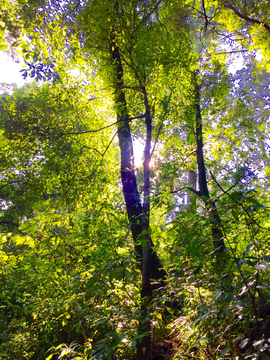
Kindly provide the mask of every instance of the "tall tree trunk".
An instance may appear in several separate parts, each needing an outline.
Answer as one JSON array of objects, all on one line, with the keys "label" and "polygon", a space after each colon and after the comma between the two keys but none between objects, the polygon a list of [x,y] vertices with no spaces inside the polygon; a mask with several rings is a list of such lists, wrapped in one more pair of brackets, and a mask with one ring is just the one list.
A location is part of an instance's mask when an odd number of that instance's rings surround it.
[{"label": "tall tree trunk", "polygon": [[143,254],[142,279],[141,300],[142,298],[141,313],[142,317],[140,327],[140,332],[146,334],[143,339],[142,342],[137,344],[137,359],[139,360],[150,359],[151,351],[151,332],[150,317],[148,313],[148,308],[149,302],[152,296],[153,290],[151,286],[152,253],[152,243],[150,235],[150,225],[149,221],[150,217],[150,169],[151,151],[152,129],[152,121],[145,86],[142,89],[144,97],[145,107],[145,122],[147,131],[144,155],[144,190],[142,218],[142,248]]},{"label": "tall tree trunk", "polygon": [[140,244],[139,238],[142,231],[140,218],[142,210],[140,198],[138,190],[135,171],[132,138],[129,124],[130,120],[129,118],[125,96],[123,89],[123,69],[119,52],[119,48],[115,44],[113,37],[111,40],[111,49],[110,47],[112,62],[115,66],[115,102],[117,110],[118,134],[119,143],[121,154],[121,177],[127,213],[131,228],[132,236],[134,241],[137,260],[139,268],[142,269],[142,247]]},{"label": "tall tree trunk", "polygon": [[142,207],[138,191],[134,163],[134,159],[132,139],[129,123],[130,119],[128,114],[123,81],[123,68],[119,48],[115,43],[114,36],[112,36],[110,50],[112,63],[115,65],[115,79],[114,83],[115,91],[115,103],[117,110],[118,132],[119,143],[121,154],[121,174],[123,190],[128,217],[130,224],[136,252],[138,266],[142,273],[142,285],[141,296],[142,300],[141,317],[139,332],[146,334],[143,338],[142,342],[138,342],[137,347],[137,360],[145,360],[150,357],[151,347],[150,317],[147,312],[152,293],[151,279],[162,280],[161,287],[167,273],[163,270],[159,259],[156,253],[153,249],[154,245],[151,239],[149,226],[150,208],[150,171],[149,166],[151,154],[151,143],[152,131],[151,116],[147,98],[146,89],[142,87],[145,103],[145,122],[147,130],[147,136],[144,157],[144,199]]},{"label": "tall tree trunk", "polygon": [[196,74],[194,74],[195,98],[196,120],[196,140],[197,146],[196,150],[198,171],[199,181],[199,189],[198,194],[203,200],[206,206],[209,210],[209,214],[211,219],[212,227],[212,232],[213,246],[217,256],[217,259],[219,262],[220,256],[224,251],[225,245],[224,247],[223,235],[221,227],[221,220],[217,211],[215,203],[210,197],[208,187],[206,173],[204,158],[203,149],[203,142],[202,121],[200,105],[200,90],[199,86],[197,82]]},{"label": "tall tree trunk", "polygon": [[[132,138],[129,124],[130,120],[128,113],[124,90],[123,89],[123,68],[118,45],[117,47],[112,36],[110,49],[112,62],[115,66],[115,81],[114,85],[115,89],[115,103],[117,110],[118,132],[119,143],[121,154],[121,175],[123,190],[128,217],[131,227],[132,236],[134,241],[136,254],[140,270],[142,270],[142,247],[141,243],[142,225],[142,209],[140,197],[138,190],[135,171]],[[150,236],[151,250],[151,278],[156,279],[165,279],[166,273],[163,269],[160,261],[155,251],[153,251],[153,243]],[[149,202],[150,200],[150,193],[149,195]]]}]

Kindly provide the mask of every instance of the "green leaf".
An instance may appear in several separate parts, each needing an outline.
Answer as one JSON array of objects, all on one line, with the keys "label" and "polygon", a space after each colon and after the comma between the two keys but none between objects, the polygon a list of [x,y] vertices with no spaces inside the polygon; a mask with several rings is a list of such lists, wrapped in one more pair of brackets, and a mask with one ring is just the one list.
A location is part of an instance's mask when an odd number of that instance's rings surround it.
[{"label": "green leaf", "polygon": [[228,294],[225,299],[226,302],[230,302],[234,300],[235,299],[235,295],[233,294]]},{"label": "green leaf", "polygon": [[208,311],[207,307],[202,307],[198,310],[201,312],[205,312]]},{"label": "green leaf", "polygon": [[245,305],[245,304],[242,300],[238,300],[234,302],[229,306],[234,307],[244,307]]},{"label": "green leaf", "polygon": [[230,210],[232,211],[232,214],[235,220],[238,221],[238,214],[234,209]]},{"label": "green leaf", "polygon": [[250,253],[251,251],[254,247],[254,245],[252,244],[248,244],[250,245],[247,245],[246,249],[243,254],[244,254],[244,256]]},{"label": "green leaf", "polygon": [[224,349],[219,353],[219,357],[223,357],[225,355],[232,350],[230,349],[232,348],[228,347]]},{"label": "green leaf", "polygon": [[200,342],[209,341],[209,338],[207,337],[203,337],[198,340]]},{"label": "green leaf", "polygon": [[261,207],[265,207],[259,202],[257,202],[259,201],[252,197],[246,197],[246,201],[250,202],[258,207],[263,208]]},{"label": "green leaf", "polygon": [[144,337],[149,335],[149,331],[147,331],[141,334],[136,335],[132,340],[132,342],[136,340],[139,340],[140,344],[141,343]]},{"label": "green leaf", "polygon": [[235,259],[235,261],[237,265],[238,268],[240,269],[242,266],[247,260],[243,258],[237,258],[239,259]]}]

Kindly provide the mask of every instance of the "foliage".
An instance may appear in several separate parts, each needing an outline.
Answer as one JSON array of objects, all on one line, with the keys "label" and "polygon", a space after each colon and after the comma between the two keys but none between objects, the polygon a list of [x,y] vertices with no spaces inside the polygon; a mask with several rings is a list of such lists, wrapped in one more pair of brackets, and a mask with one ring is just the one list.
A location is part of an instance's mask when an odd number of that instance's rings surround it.
[{"label": "foliage", "polygon": [[[200,1],[94,1],[80,2],[17,2],[12,13],[8,14],[9,2],[3,2],[3,31],[21,28],[17,40],[26,62],[22,75],[33,77],[37,82],[0,96],[0,155],[1,159],[0,270],[0,359],[142,359],[145,350],[149,359],[269,359],[270,289],[269,264],[269,222],[268,67],[265,55],[268,51],[268,9],[266,2]],[[258,71],[258,62],[244,52],[245,66],[233,76],[227,72],[231,53],[240,49],[232,42],[241,38],[248,51],[260,50],[263,58]],[[145,145],[143,164],[134,165],[132,141],[136,163],[139,141]],[[130,217],[129,198],[135,192],[140,212]],[[126,173],[133,174],[133,184],[138,190],[126,191]],[[162,267],[164,275],[154,277],[154,258]],[[147,275],[151,286],[150,297],[142,291]],[[196,183],[190,184],[189,171],[195,176]],[[133,235],[136,225],[141,234]],[[152,258],[146,255],[150,248]]]}]

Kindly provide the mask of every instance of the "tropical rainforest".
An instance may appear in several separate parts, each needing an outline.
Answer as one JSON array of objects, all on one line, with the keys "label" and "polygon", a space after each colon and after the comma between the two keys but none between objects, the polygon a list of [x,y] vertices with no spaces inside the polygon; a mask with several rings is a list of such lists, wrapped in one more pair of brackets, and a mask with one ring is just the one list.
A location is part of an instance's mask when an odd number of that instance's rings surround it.
[{"label": "tropical rainforest", "polygon": [[33,80],[21,88],[10,86],[0,96],[0,360],[97,360],[250,359],[270,359],[270,213],[269,209],[270,153],[269,131],[270,127],[270,3],[266,0],[0,0],[0,50],[23,59],[22,77]]}]

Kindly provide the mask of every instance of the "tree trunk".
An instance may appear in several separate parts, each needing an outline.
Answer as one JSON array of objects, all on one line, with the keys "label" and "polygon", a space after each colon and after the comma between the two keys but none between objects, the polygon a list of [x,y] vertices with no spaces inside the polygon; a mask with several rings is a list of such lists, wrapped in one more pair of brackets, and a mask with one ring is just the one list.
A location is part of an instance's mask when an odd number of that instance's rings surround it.
[{"label": "tree trunk", "polygon": [[152,122],[146,90],[143,86],[142,90],[144,95],[145,109],[145,121],[147,132],[144,156],[144,196],[143,201],[142,224],[142,239],[143,261],[142,271],[141,308],[141,314],[140,333],[146,333],[141,343],[137,343],[137,360],[149,359],[151,352],[151,333],[150,316],[147,311],[150,300],[152,296],[153,290],[151,286],[152,253],[152,243],[150,235],[150,226],[149,222],[150,216],[150,169],[151,151],[152,129]]},{"label": "tree trunk", "polygon": [[[197,175],[196,171],[192,170],[188,170],[187,177],[188,186],[196,191],[197,183]],[[192,193],[193,192],[188,192],[187,195],[187,205],[191,205]],[[193,195],[194,197],[194,194]]]},{"label": "tree trunk", "polygon": [[148,313],[148,306],[152,295],[153,289],[151,285],[151,279],[161,280],[160,286],[163,286],[163,281],[167,273],[162,268],[159,258],[153,248],[153,243],[151,239],[149,226],[150,208],[150,171],[149,166],[151,155],[151,143],[152,131],[151,116],[147,98],[146,89],[142,87],[145,103],[145,122],[147,130],[147,136],[144,157],[144,201],[142,207],[138,190],[134,164],[133,148],[132,139],[129,123],[130,119],[128,114],[123,81],[123,68],[119,48],[115,43],[114,36],[112,36],[110,50],[112,62],[115,67],[115,77],[114,81],[115,93],[115,103],[117,110],[118,132],[119,143],[121,154],[121,174],[123,190],[128,217],[130,223],[136,254],[138,266],[142,273],[141,308],[141,316],[139,328],[139,333],[146,334],[143,338],[137,345],[137,360],[145,360],[150,358],[151,348],[151,335],[150,316]]},{"label": "tree trunk", "polygon": [[[132,236],[134,241],[136,254],[140,270],[142,270],[142,248],[141,244],[142,224],[142,209],[140,197],[138,190],[135,171],[132,138],[129,124],[130,120],[128,113],[124,90],[123,89],[123,69],[119,51],[119,47],[115,45],[114,38],[112,35],[110,50],[112,62],[115,66],[115,77],[114,81],[115,95],[115,103],[117,110],[118,132],[118,136],[121,155],[121,175],[123,190],[128,217],[131,227]],[[151,278],[156,279],[164,279],[166,274],[157,255],[154,251],[151,251],[151,261],[152,265],[151,270]],[[151,249],[154,247],[150,237]]]},{"label": "tree trunk", "polygon": [[217,260],[217,264],[220,258],[219,254],[223,253],[225,248],[223,239],[223,235],[221,227],[221,220],[218,214],[216,207],[215,202],[210,199],[208,188],[206,173],[204,158],[203,149],[203,142],[202,121],[200,105],[200,91],[199,86],[196,79],[196,74],[194,74],[195,86],[195,98],[196,120],[196,138],[197,146],[196,150],[198,171],[199,179],[199,189],[198,194],[203,200],[206,206],[209,210],[209,215],[211,219],[212,227],[212,232],[213,246],[216,254]]},{"label": "tree trunk", "polygon": [[115,66],[115,102],[117,110],[118,132],[118,136],[121,155],[121,177],[128,218],[130,223],[132,235],[134,241],[137,260],[139,268],[142,269],[141,259],[142,257],[142,247],[139,243],[139,237],[142,231],[141,226],[141,221],[140,217],[142,211],[140,198],[137,185],[134,162],[133,146],[129,123],[130,122],[127,107],[125,96],[123,89],[123,69],[119,52],[119,48],[115,45],[113,37],[111,43],[111,52],[112,62]]}]

